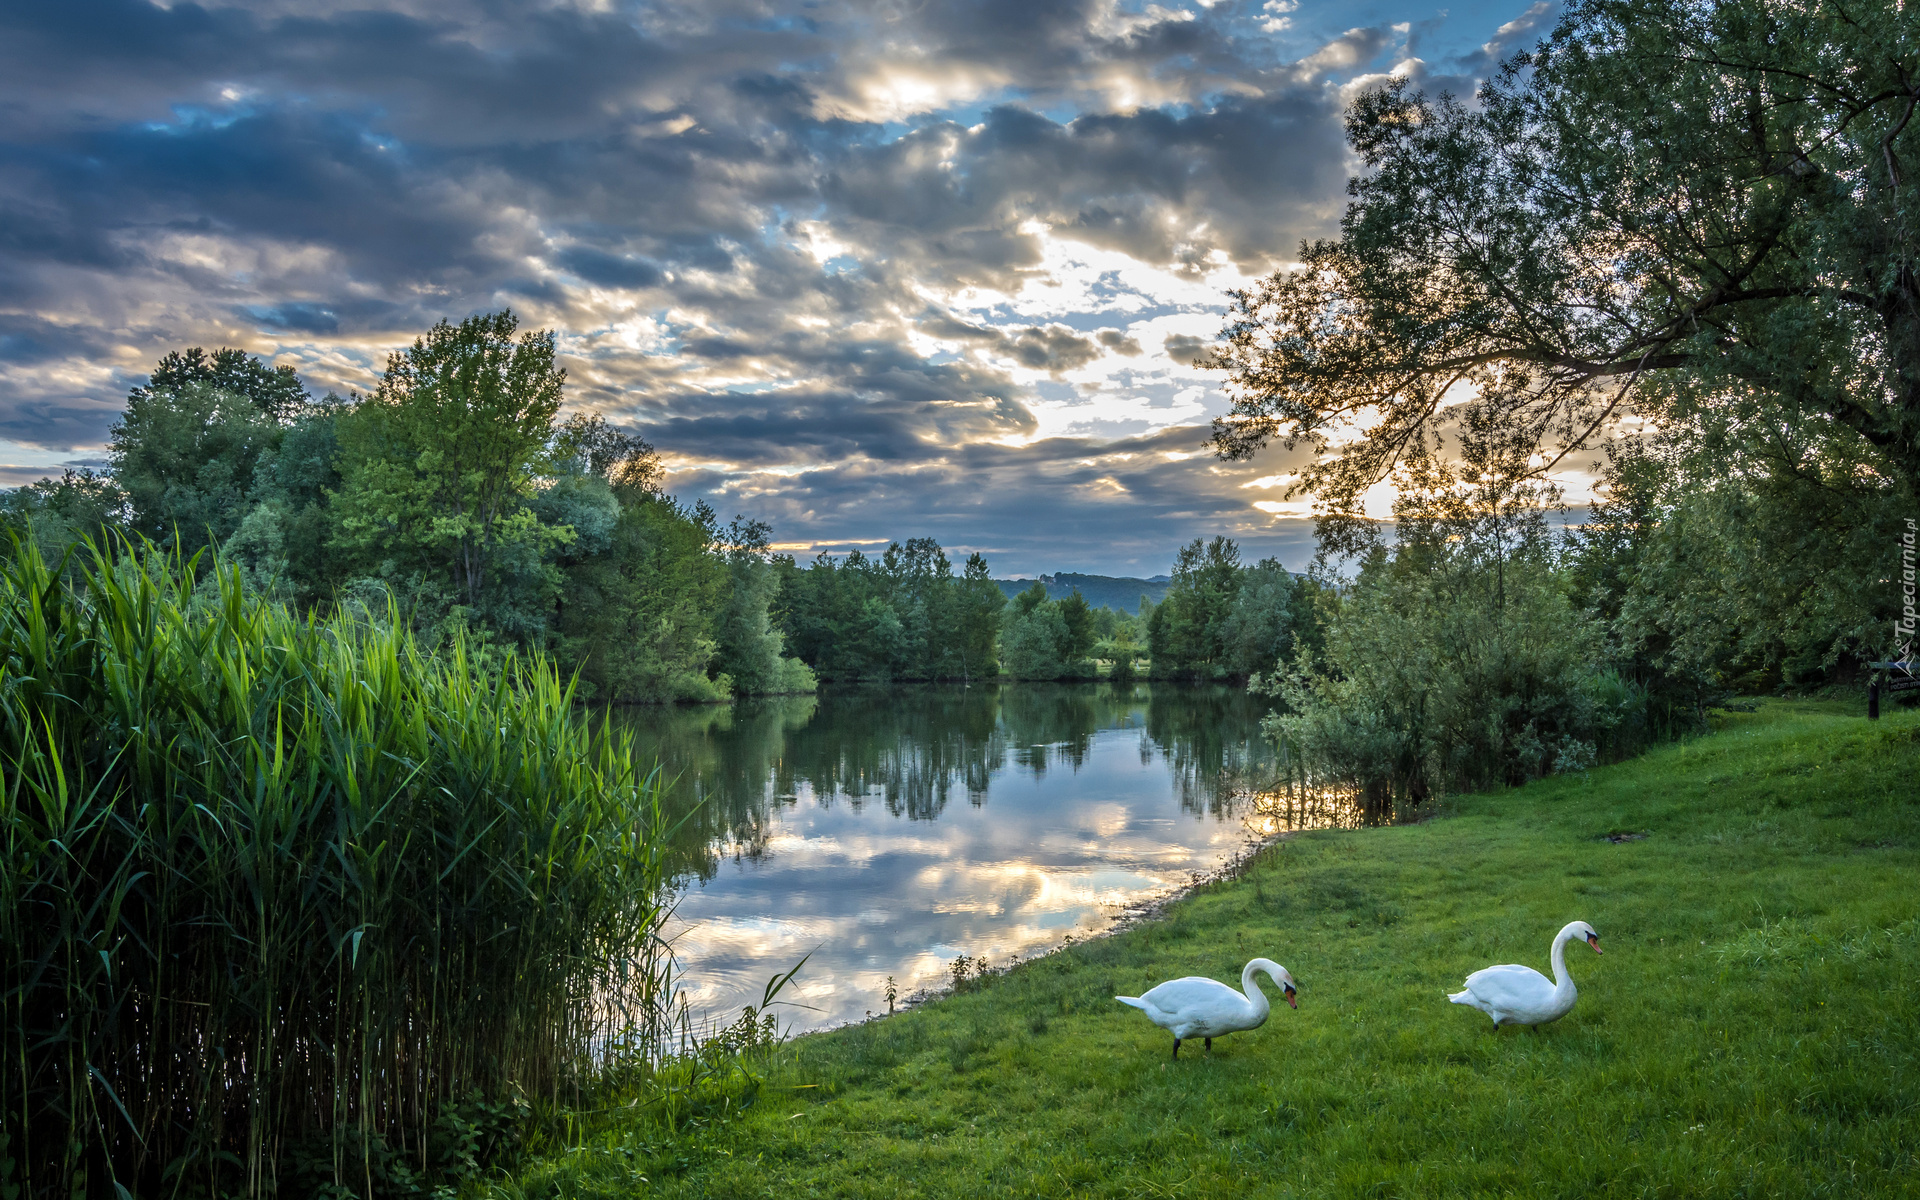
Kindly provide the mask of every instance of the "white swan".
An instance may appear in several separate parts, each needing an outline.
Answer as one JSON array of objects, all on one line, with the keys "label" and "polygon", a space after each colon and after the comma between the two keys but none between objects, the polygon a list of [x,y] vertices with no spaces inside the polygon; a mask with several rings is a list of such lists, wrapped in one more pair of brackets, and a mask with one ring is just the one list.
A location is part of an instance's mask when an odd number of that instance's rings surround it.
[{"label": "white swan", "polygon": [[1498,965],[1479,970],[1466,977],[1465,990],[1448,996],[1452,1002],[1476,1008],[1492,1017],[1496,1027],[1506,1024],[1539,1025],[1557,1020],[1571,1010],[1577,998],[1576,987],[1567,972],[1564,957],[1567,942],[1581,936],[1599,955],[1598,934],[1584,921],[1573,921],[1560,930],[1552,943],[1551,962],[1555,978],[1551,981],[1531,967],[1520,965]]},{"label": "white swan", "polygon": [[1270,1010],[1269,1000],[1253,981],[1256,971],[1264,971],[1283,989],[1289,1005],[1297,1009],[1295,982],[1287,970],[1269,959],[1255,958],[1243,970],[1241,992],[1208,977],[1186,977],[1163,983],[1139,997],[1115,996],[1119,1002],[1141,1009],[1153,1023],[1174,1033],[1173,1058],[1177,1058],[1182,1039],[1202,1037],[1209,1053],[1212,1039],[1232,1032],[1256,1029],[1267,1020]]}]

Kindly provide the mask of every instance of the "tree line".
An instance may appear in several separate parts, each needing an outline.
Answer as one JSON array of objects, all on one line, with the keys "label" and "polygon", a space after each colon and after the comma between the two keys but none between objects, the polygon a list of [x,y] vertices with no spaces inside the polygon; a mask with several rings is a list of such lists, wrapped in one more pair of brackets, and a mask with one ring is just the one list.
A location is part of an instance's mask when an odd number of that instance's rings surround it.
[{"label": "tree line", "polygon": [[940,546],[928,538],[893,544],[877,558],[854,551],[839,561],[823,553],[804,569],[789,555],[774,558],[782,583],[774,614],[790,648],[824,678],[846,680],[1011,678],[1040,681],[1109,679],[1119,684],[1142,678],[1190,681],[1244,680],[1271,667],[1297,645],[1318,641],[1317,582],[1287,571],[1274,559],[1243,567],[1233,540],[1217,537],[1180,548],[1168,592],[1157,606],[1143,595],[1134,614],[1093,606],[1077,591],[1053,600],[1040,580],[1009,599],[991,579],[985,558],[974,553],[956,576]]},{"label": "tree line", "polygon": [[372,394],[312,397],[292,372],[232,348],[167,353],[112,428],[107,472],[77,471],[14,490],[0,501],[0,518],[54,559],[79,539],[131,535],[186,560],[209,550],[240,569],[248,588],[305,611],[347,608],[404,619],[429,646],[460,643],[485,661],[507,650],[538,651],[581,678],[583,695],[606,702],[699,700],[812,691],[818,680],[1093,679],[1244,677],[1273,663],[1311,614],[1299,581],[1271,561],[1243,569],[1229,540],[1183,548],[1167,598],[1132,615],[1090,606],[1078,593],[1054,602],[1040,583],[1009,602],[978,552],[957,567],[932,538],[890,544],[880,555],[819,556],[808,565],[770,550],[770,527],[742,516],[724,524],[708,505],[666,495],[655,449],[596,415],[561,415],[566,377],[550,331],[522,332],[510,310],[439,324],[390,359]]}]

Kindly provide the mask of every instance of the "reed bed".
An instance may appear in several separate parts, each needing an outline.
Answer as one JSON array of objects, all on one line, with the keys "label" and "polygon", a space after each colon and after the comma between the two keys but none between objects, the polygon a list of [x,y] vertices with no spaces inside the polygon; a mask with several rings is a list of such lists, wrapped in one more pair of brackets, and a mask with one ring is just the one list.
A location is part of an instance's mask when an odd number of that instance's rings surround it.
[{"label": "reed bed", "polygon": [[666,901],[658,776],[639,776],[625,738],[590,734],[567,684],[537,658],[479,671],[460,647],[427,657],[397,621],[301,617],[245,591],[236,571],[170,559],[145,547],[81,548],[68,564],[49,564],[30,541],[15,541],[0,571],[0,857],[0,1195],[424,1194],[452,1104],[574,1104],[612,1046],[646,1051],[665,1031],[669,954],[657,935]]}]

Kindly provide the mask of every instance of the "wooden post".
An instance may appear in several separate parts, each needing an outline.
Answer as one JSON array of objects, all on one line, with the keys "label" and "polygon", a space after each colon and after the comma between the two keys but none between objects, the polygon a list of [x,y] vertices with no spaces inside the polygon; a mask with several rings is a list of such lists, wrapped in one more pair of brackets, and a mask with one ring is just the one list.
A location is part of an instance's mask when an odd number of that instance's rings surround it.
[{"label": "wooden post", "polygon": [[[1868,687],[1868,716],[1870,720],[1879,718],[1879,699],[1883,691],[1889,695],[1920,691],[1920,661],[1896,661],[1874,662],[1867,664],[1871,672]],[[1888,672],[1884,688],[1880,672]]]}]

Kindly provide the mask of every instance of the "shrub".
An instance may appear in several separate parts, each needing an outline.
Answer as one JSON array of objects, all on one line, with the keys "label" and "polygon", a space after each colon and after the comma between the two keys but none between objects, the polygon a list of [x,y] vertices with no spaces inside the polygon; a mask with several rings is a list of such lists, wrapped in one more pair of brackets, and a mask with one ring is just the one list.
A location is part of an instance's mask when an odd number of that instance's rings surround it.
[{"label": "shrub", "polygon": [[1357,789],[1371,808],[1420,799],[1434,791],[1519,783],[1552,773],[1575,770],[1640,749],[1652,738],[1646,690],[1602,667],[1600,622],[1569,605],[1561,579],[1542,563],[1506,562],[1500,602],[1492,604],[1479,588],[1439,586],[1433,579],[1375,568],[1364,572],[1345,597],[1322,596],[1330,608],[1323,657],[1298,659],[1293,667],[1255,685],[1286,699],[1285,711],[1267,719],[1269,730],[1285,740],[1319,782]]}]

